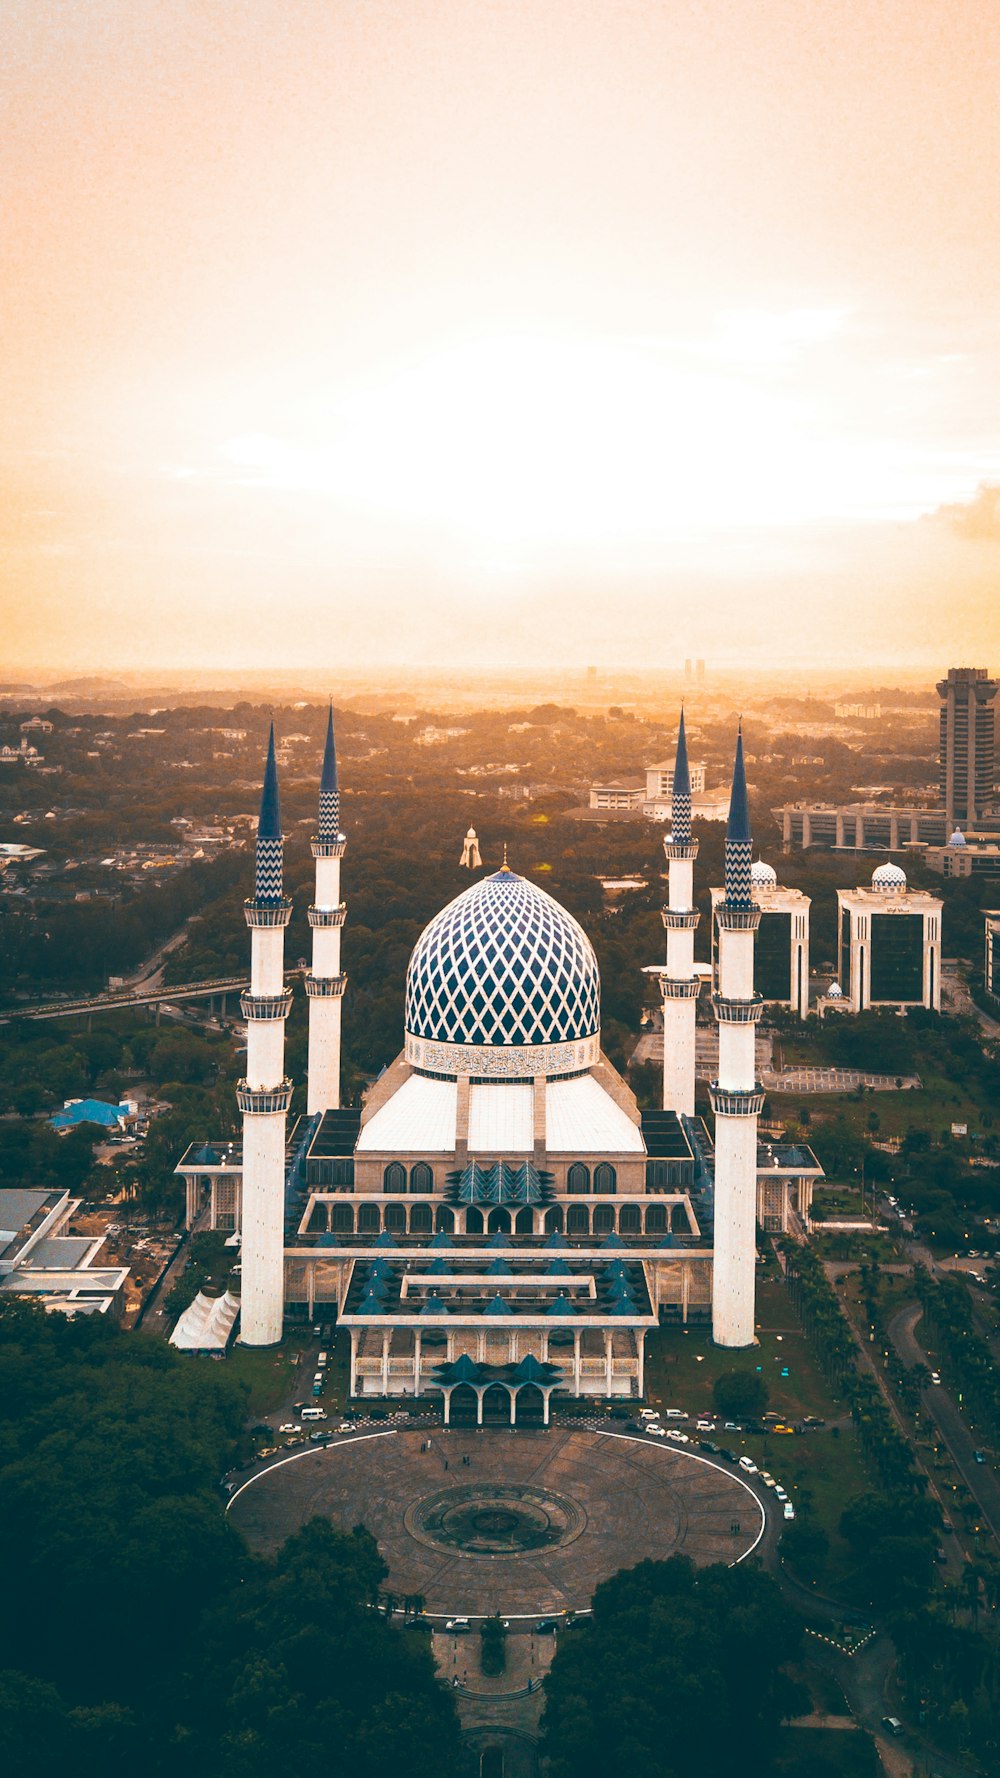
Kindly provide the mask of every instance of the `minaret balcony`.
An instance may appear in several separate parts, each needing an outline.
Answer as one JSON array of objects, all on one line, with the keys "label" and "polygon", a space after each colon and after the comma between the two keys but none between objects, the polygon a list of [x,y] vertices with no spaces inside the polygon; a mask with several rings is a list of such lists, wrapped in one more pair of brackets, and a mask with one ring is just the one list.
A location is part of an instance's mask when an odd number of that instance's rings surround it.
[{"label": "minaret balcony", "polygon": [[282,1021],[287,1018],[292,1005],[293,993],[291,989],[285,989],[280,993],[272,995],[255,995],[251,993],[241,993],[240,1004],[243,1017],[249,1022],[273,1022]]},{"label": "minaret balcony", "polygon": [[342,902],[339,906],[328,908],[312,906],[308,909],[308,919],[310,927],[314,929],[326,929],[343,927],[346,919],[347,906]]},{"label": "minaret balcony", "polygon": [[326,839],[314,838],[311,844],[312,855],[315,859],[324,858],[342,858],[345,854],[347,842],[346,835],[340,834],[334,839]]},{"label": "minaret balcony", "polygon": [[699,842],[695,840],[682,841],[667,835],[663,841],[664,856],[668,860],[685,860],[692,861],[697,858],[699,849]]},{"label": "minaret balcony", "polygon": [[252,929],[283,928],[288,926],[291,917],[292,903],[291,897],[283,897],[275,902],[266,902],[250,899],[244,902],[244,913],[247,926]]},{"label": "minaret balcony", "polygon": [[715,1080],[709,1083],[710,1104],[715,1115],[736,1118],[756,1118],[762,1113],[765,1101],[765,1093],[756,1086],[746,1089],[724,1088]]},{"label": "minaret balcony", "polygon": [[663,1000],[697,1000],[701,984],[699,978],[674,978],[661,974],[660,981]]},{"label": "minaret balcony", "polygon": [[661,911],[661,917],[663,925],[666,930],[681,930],[694,931],[698,926],[700,919],[700,914],[696,909],[686,910],[675,910],[665,906]]},{"label": "minaret balcony", "polygon": [[345,974],[328,977],[324,977],[309,973],[304,976],[305,991],[308,998],[339,998],[343,996],[348,978]]},{"label": "minaret balcony", "polygon": [[756,931],[760,924],[761,911],[758,907],[746,908],[735,907],[720,901],[715,910],[716,923],[720,931]]},{"label": "minaret balcony", "polygon": [[238,1110],[245,1115],[263,1115],[288,1114],[293,1091],[293,1083],[287,1078],[273,1088],[251,1088],[245,1078],[236,1083],[236,1095]]},{"label": "minaret balcony", "polygon": [[762,997],[757,993],[750,999],[728,998],[715,992],[712,996],[712,1004],[716,1020],[720,1024],[757,1024],[763,1016],[764,1004]]}]

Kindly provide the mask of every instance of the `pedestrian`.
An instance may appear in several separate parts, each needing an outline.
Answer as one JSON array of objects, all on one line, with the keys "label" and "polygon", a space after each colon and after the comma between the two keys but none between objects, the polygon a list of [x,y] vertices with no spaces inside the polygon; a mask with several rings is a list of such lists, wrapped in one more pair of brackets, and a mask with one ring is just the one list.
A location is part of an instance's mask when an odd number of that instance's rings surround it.
[{"label": "pedestrian", "polygon": [[449,1467],[449,1462],[446,1458],[444,1461],[444,1470],[447,1471]]}]

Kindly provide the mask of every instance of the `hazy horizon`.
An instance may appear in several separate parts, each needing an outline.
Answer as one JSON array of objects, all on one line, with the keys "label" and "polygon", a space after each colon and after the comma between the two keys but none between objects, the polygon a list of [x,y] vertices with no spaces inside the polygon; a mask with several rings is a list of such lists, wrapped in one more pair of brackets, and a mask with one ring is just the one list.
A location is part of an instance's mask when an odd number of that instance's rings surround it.
[{"label": "hazy horizon", "polygon": [[504,0],[250,0],[238,9],[209,0],[38,0],[6,20],[3,157],[5,352],[0,377],[0,592],[7,678],[75,673],[286,671],[458,670],[670,666],[701,655],[718,669],[939,673],[953,663],[1000,665],[1000,244],[1000,11],[981,0],[841,0],[700,0]]}]

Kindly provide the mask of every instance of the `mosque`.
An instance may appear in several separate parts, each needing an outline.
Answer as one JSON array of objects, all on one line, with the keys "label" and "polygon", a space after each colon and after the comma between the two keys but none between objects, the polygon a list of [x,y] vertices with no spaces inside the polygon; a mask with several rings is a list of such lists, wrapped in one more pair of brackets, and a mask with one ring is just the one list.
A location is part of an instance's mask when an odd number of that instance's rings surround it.
[{"label": "mosque", "polygon": [[[643,1395],[645,1334],[664,1320],[710,1319],[715,1342],[738,1350],[753,1344],[757,1222],[786,1227],[789,1207],[803,1209],[819,1168],[809,1149],[758,1145],[757,1124],[764,1097],[755,1078],[755,1031],[765,1003],[754,985],[754,944],[762,911],[755,901],[742,737],[737,739],[725,852],[725,889],[715,898],[712,1008],[719,1034],[718,1077],[710,1086],[714,1133],[695,1112],[695,1015],[703,969],[695,967],[694,840],[684,716],[679,731],[667,857],[666,960],[656,967],[665,1018],[662,1108],[646,1112],[601,1049],[599,970],[592,945],[579,923],[544,890],[508,866],[478,877],[431,920],[412,953],[406,977],[403,1048],[354,1109],[340,1105],[341,935],[347,911],[339,878],[345,850],[331,710],[320,782],[310,972],[307,1112],[287,1128],[293,1087],[284,1070],[284,1028],[291,1002],[282,953],[292,903],[284,892],[279,793],[272,726],[258,825],[254,895],[244,905],[251,936],[251,982],[241,1002],[247,1030],[246,1076],[237,1087],[243,1142],[193,1144],[177,1167],[187,1186],[187,1216],[241,1237],[240,1340],[263,1348],[280,1340],[286,1321],[333,1319],[350,1334],[350,1394],[360,1397],[436,1396],[446,1420],[548,1423],[552,1395],[634,1399]],[[472,832],[462,862],[482,869]]]}]

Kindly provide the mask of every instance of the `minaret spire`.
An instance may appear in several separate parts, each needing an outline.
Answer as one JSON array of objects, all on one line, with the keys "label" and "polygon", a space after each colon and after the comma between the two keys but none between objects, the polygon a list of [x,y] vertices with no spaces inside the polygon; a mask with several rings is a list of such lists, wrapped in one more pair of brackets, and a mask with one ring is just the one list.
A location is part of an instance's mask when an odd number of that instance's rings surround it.
[{"label": "minaret spire", "polygon": [[340,834],[340,800],[332,705],[331,701],[328,712],[328,719],[320,784],[319,803],[318,839],[324,841],[336,840]]},{"label": "minaret spire", "polygon": [[663,840],[664,852],[668,862],[669,900],[661,915],[666,934],[666,965],[651,971],[659,976],[663,1003],[663,1108],[688,1117],[695,1115],[695,1023],[699,983],[694,971],[694,934],[700,918],[693,904],[693,867],[699,849],[691,831],[691,789],[684,718],[682,707],[672,780],[671,831]]},{"label": "minaret spire", "polygon": [[727,906],[748,910],[754,907],[751,890],[752,839],[743,749],[742,728],[741,723],[738,731],[725,844],[725,889]]},{"label": "minaret spire", "polygon": [[283,894],[283,848],[274,731],[271,723],[257,830],[254,897],[243,905],[251,936],[251,980],[249,992],[241,995],[241,1009],[247,1022],[247,1076],[237,1084],[237,1103],[243,1117],[241,1322],[240,1341],[253,1347],[275,1344],[282,1336],[284,1299],[285,1130],[292,1089],[284,1074],[284,1027],[293,995],[284,986],[284,932],[291,914],[291,901]]},{"label": "minaret spire", "polygon": [[341,901],[340,868],[347,842],[342,830],[332,702],[329,706],[320,782],[317,834],[311,848],[316,864],[315,898],[308,915],[313,935],[312,969],[304,981],[309,1004],[308,1092],[307,1109],[311,1117],[340,1106],[341,1045],[341,1002],[347,979],[341,972],[341,932],[346,916],[346,905]]},{"label": "minaret spire", "polygon": [[712,999],[719,1033],[718,1078],[711,1083],[710,1093],[715,1119],[715,1211],[713,1271],[713,1337],[719,1345],[736,1348],[752,1345],[754,1336],[757,1184],[757,1119],[763,1107],[763,1096],[755,1077],[755,1032],[764,1004],[754,988],[755,933],[762,915],[752,896],[751,873],[752,845],[741,726],[737,738],[725,851],[725,894],[715,911],[718,937],[718,989]]}]

